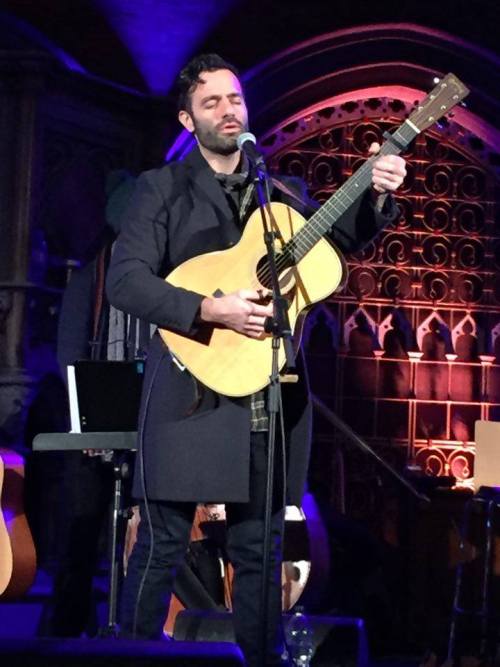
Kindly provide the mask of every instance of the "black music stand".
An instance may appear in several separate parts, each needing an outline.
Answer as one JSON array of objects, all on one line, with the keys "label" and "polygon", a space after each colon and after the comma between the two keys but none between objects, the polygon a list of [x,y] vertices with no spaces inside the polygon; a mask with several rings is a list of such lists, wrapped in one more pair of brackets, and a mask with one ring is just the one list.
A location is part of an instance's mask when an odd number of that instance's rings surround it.
[{"label": "black music stand", "polygon": [[128,508],[122,508],[122,500],[123,480],[127,478],[129,473],[128,464],[125,459],[126,452],[136,449],[137,432],[128,431],[118,432],[57,433],[43,433],[36,436],[33,441],[33,451],[69,451],[102,450],[113,452],[114,487],[111,532],[111,554],[108,601],[108,617],[106,626],[100,629],[99,635],[103,637],[117,637],[119,633],[117,621],[117,602],[119,563],[122,557],[118,550],[118,528],[119,520],[128,516]]}]

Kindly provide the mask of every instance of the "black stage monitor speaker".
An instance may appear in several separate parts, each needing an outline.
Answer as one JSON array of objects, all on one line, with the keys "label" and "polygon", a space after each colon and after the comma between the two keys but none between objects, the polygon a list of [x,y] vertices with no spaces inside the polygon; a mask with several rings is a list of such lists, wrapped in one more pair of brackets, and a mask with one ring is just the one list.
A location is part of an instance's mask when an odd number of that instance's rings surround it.
[{"label": "black stage monitor speaker", "polygon": [[244,660],[238,647],[234,644],[209,642],[140,641],[109,639],[37,639],[33,640],[17,639],[2,639],[0,643],[0,664],[4,667],[68,667],[233,667],[244,667]]},{"label": "black stage monitor speaker", "polygon": [[[334,665],[338,667],[368,667],[369,662],[368,647],[363,619],[348,617],[320,616],[310,615],[309,619],[314,633],[314,644],[315,648],[311,667],[330,667]],[[231,614],[226,612],[201,611],[197,610],[184,610],[177,615],[174,630],[174,638],[179,640],[213,642],[219,641],[228,642],[234,641],[234,633]],[[288,622],[290,615],[286,613],[283,617],[284,625]]]}]

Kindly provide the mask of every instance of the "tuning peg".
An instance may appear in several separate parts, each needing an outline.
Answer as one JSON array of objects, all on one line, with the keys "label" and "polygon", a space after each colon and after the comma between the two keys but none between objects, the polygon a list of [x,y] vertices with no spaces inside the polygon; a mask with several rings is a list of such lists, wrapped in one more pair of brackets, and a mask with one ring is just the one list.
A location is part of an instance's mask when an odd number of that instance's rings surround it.
[{"label": "tuning peg", "polygon": [[467,103],[465,101],[461,101],[460,104],[461,107],[466,108],[467,108]]},{"label": "tuning peg", "polygon": [[438,77],[434,77],[433,80],[433,82],[436,86],[440,81],[441,79]]}]

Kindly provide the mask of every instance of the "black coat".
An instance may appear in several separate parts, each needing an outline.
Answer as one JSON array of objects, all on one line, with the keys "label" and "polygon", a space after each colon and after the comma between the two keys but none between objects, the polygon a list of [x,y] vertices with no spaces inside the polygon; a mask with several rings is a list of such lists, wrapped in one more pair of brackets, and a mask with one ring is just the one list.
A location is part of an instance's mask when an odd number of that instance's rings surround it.
[{"label": "black coat", "polygon": [[[221,186],[198,149],[194,149],[185,160],[143,173],[139,178],[116,244],[108,274],[107,287],[109,301],[116,307],[159,326],[188,334],[196,328],[196,319],[203,296],[168,284],[163,279],[172,269],[189,258],[208,252],[227,248],[239,240],[241,233]],[[142,498],[144,485],[149,499],[212,502],[248,501],[250,414],[248,398],[236,399],[218,395],[202,386],[187,372],[179,369],[159,336],[155,333],[149,351],[142,402],[140,437],[143,444],[144,466],[136,465],[134,495]],[[305,368],[299,358],[300,383],[283,385],[288,452],[288,501],[299,505],[306,479],[310,440],[311,412]],[[366,196],[345,215],[332,236],[342,251],[358,250],[395,216],[376,213]],[[300,210],[299,204],[274,187],[271,198],[287,203]],[[286,186],[301,195],[305,187],[294,179],[286,179]]]}]

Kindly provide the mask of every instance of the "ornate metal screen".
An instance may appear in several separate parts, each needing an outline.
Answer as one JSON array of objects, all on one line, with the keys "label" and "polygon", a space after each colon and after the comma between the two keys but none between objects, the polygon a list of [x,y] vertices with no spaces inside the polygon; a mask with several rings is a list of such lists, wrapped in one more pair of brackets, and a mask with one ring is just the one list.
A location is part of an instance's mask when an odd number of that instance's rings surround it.
[{"label": "ornate metal screen", "polygon": [[[452,120],[444,120],[441,126],[418,136],[406,155],[409,173],[397,198],[401,217],[358,255],[348,257],[349,275],[346,286],[311,314],[305,339],[314,390],[330,403],[358,432],[374,444],[388,444],[393,453],[433,475],[453,475],[466,484],[473,474],[474,422],[478,419],[500,419],[500,243],[498,211],[498,182],[482,140]],[[383,142],[382,132],[395,128],[411,110],[405,101],[374,98],[316,110],[267,135],[264,140],[274,170],[303,177],[316,198],[323,201],[364,161],[371,141]],[[318,421],[318,438],[331,439],[329,426]]]}]

